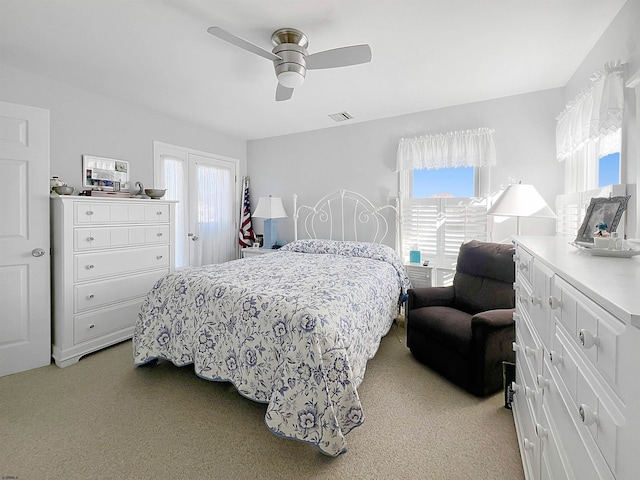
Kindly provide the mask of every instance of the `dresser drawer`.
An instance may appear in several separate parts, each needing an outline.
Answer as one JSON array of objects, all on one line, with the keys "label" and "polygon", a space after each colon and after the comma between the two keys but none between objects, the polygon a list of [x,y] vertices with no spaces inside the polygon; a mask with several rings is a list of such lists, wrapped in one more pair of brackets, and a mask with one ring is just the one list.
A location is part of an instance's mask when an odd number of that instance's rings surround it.
[{"label": "dresser drawer", "polygon": [[75,280],[78,281],[94,279],[112,275],[116,275],[126,273],[147,269],[169,267],[169,245],[160,245],[141,248],[134,248],[123,250],[116,250],[104,252],[81,254],[74,255],[74,264]]},{"label": "dresser drawer", "polygon": [[151,222],[169,222],[169,206],[166,204],[159,204],[157,205],[145,205],[144,213],[144,217],[146,221]]},{"label": "dresser drawer", "polygon": [[[554,316],[567,330],[571,339],[582,353],[596,368],[609,384],[618,390],[617,370],[619,362],[618,347],[625,328],[624,324],[557,276],[554,280],[554,293],[560,293],[560,306],[555,310],[560,312],[559,318],[556,312]],[[573,327],[575,315],[575,327]]]},{"label": "dresser drawer", "polygon": [[[578,480],[611,480],[615,478],[611,465],[615,465],[615,459],[610,456],[611,451],[609,447],[602,448],[609,439],[607,431],[602,434],[599,445],[597,441],[597,431],[595,436],[589,431],[590,427],[584,424],[580,414],[579,409],[568,395],[561,381],[545,361],[544,377],[550,382],[543,395],[543,410],[553,426],[555,440],[558,446],[558,450],[564,452],[562,457],[565,461],[565,468],[573,474],[567,478],[574,478]],[[609,423],[609,419],[604,419],[596,429],[607,430],[611,427],[602,425]],[[602,412],[608,414],[603,407]]]},{"label": "dresser drawer", "polygon": [[74,224],[79,225],[86,224],[119,223],[168,222],[170,218],[170,208],[168,204],[137,203],[115,202],[93,202],[89,203],[79,202],[74,205]]},{"label": "dresser drawer", "polygon": [[533,332],[527,320],[526,314],[515,312],[514,319],[516,323],[516,340],[512,347],[516,353],[516,361],[521,364],[523,369],[525,364],[533,376],[540,372],[542,366],[543,348],[539,340]]},{"label": "dresser drawer", "polygon": [[530,285],[532,284],[532,269],[533,257],[528,251],[524,249],[518,244],[516,247],[516,252],[514,256],[514,260],[515,264],[516,272],[521,274],[522,278]]},{"label": "dresser drawer", "polygon": [[516,304],[516,308],[519,313],[526,312],[527,318],[530,318],[530,307],[531,303],[530,299],[532,294],[531,287],[528,282],[526,282],[522,274],[518,273],[516,275],[516,281],[514,284],[514,288]]},{"label": "dresser drawer", "polygon": [[129,327],[135,324],[143,299],[126,302],[117,306],[77,316],[74,317],[74,344],[76,344],[99,337],[103,335]]},{"label": "dresser drawer", "polygon": [[155,226],[109,227],[77,228],[74,232],[74,245],[76,251],[81,251],[93,249],[157,243],[169,243],[169,225],[153,225]]},{"label": "dresser drawer", "polygon": [[74,312],[79,313],[91,309],[145,295],[149,292],[158,279],[169,272],[169,268],[165,269],[141,274],[136,274],[123,277],[77,285],[74,288],[74,293],[75,305]]},{"label": "dresser drawer", "polygon": [[622,411],[618,407],[621,403],[612,390],[606,383],[602,383],[589,363],[564,334],[561,327],[557,326],[555,335],[553,349],[545,363],[545,377],[553,377],[557,385],[557,389],[564,393],[564,402],[569,412],[579,425],[580,431],[583,435],[587,432],[592,438],[611,469],[615,471],[616,467],[616,451],[619,429],[626,423]]},{"label": "dresser drawer", "polygon": [[516,365],[516,389],[513,399],[512,408],[516,425],[523,466],[525,473],[525,478],[530,479],[539,479],[540,463],[540,443],[536,435],[535,430],[536,420],[532,406],[531,399],[527,397],[524,385],[526,382],[524,372],[517,363]]},{"label": "dresser drawer", "polygon": [[554,480],[579,480],[574,476],[567,459],[563,457],[563,450],[557,436],[557,428],[551,418],[546,405],[543,404],[538,420],[535,426],[535,432],[541,443],[541,472],[540,479]]}]

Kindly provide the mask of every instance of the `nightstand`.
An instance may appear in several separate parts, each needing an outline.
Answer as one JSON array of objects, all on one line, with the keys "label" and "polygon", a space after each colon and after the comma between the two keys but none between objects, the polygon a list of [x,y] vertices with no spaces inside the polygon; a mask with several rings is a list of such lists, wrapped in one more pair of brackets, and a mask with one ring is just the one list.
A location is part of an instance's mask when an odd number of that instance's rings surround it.
[{"label": "nightstand", "polygon": [[250,247],[246,247],[248,248],[242,248],[241,251],[241,258],[247,258],[253,256],[264,254],[271,253],[275,251],[274,249],[269,249]]},{"label": "nightstand", "polygon": [[441,264],[434,261],[430,261],[429,265],[425,266],[420,263],[414,263],[408,262],[404,264],[406,270],[413,287],[417,288],[419,287],[444,286],[452,285],[454,274],[455,276],[455,266],[450,264]]},{"label": "nightstand", "polygon": [[404,265],[413,288],[426,287],[432,287],[432,267],[428,266],[424,266],[419,263],[406,263]]}]

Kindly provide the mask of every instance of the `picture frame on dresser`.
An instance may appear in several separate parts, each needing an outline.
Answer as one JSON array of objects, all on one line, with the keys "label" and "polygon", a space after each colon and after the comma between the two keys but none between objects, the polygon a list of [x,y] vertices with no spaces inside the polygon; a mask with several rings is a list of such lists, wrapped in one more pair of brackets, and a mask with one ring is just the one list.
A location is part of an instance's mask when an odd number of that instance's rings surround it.
[{"label": "picture frame on dresser", "polygon": [[576,243],[585,243],[594,244],[594,232],[598,224],[602,223],[606,224],[606,231],[610,233],[615,232],[621,219],[622,215],[626,209],[630,196],[618,196],[614,197],[600,197],[592,198],[586,212],[581,226],[575,240]]},{"label": "picture frame on dresser", "polygon": [[97,188],[112,191],[128,190],[130,186],[130,174],[129,161],[84,154],[82,157],[83,169],[83,187],[88,189]]}]

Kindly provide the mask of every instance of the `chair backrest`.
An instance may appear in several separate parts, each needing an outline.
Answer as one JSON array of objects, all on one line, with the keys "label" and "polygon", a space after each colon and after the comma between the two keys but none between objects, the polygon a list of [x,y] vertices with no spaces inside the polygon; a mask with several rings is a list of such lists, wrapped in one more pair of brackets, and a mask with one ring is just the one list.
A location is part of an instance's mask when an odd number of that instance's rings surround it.
[{"label": "chair backrest", "polygon": [[515,308],[515,297],[513,287],[515,279],[515,266],[513,260],[515,249],[514,245],[483,242],[473,240],[463,244],[460,248],[453,285],[455,293],[454,307],[472,314],[494,309]]}]

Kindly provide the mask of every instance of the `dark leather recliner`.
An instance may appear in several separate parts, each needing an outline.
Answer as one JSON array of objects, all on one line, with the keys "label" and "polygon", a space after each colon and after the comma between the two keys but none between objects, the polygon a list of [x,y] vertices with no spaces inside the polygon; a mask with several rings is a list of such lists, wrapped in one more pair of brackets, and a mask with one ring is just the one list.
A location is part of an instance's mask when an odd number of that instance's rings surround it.
[{"label": "dark leather recliner", "polygon": [[407,317],[407,345],[415,358],[474,395],[484,396],[502,389],[502,361],[515,362],[512,344],[515,340],[515,324],[513,318],[515,299],[513,284],[515,280],[514,245],[474,241],[461,244],[453,285],[446,287],[415,288],[409,290]]}]

